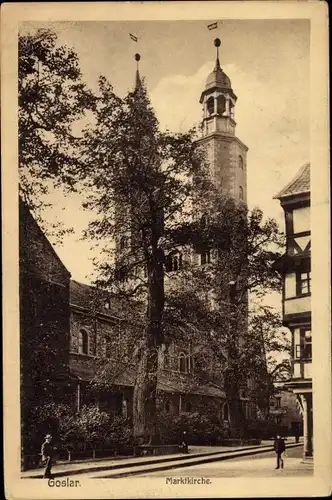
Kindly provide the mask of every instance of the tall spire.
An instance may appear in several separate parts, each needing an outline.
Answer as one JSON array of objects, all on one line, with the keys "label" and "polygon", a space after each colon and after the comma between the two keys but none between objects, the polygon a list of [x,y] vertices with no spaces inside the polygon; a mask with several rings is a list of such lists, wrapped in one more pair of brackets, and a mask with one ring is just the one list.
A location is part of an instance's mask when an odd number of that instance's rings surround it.
[{"label": "tall spire", "polygon": [[135,59],[137,63],[136,75],[135,84],[135,90],[138,90],[141,86],[141,80],[139,70],[139,62],[141,58],[140,54],[136,53],[135,55]]}]

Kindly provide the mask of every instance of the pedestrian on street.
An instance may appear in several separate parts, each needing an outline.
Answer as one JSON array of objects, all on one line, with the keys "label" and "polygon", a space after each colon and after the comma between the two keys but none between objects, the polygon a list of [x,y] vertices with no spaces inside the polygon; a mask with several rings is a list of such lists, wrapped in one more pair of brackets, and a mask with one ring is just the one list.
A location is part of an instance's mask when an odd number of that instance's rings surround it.
[{"label": "pedestrian on street", "polygon": [[297,443],[299,443],[299,436],[300,438],[299,433],[299,429],[295,429],[294,434],[296,444]]},{"label": "pedestrian on street", "polygon": [[274,442],[274,451],[276,452],[277,456],[277,465],[276,469],[279,469],[281,464],[281,468],[284,468],[284,462],[283,455],[285,451],[286,448],[284,439],[278,434]]},{"label": "pedestrian on street", "polygon": [[53,457],[53,447],[51,444],[52,437],[49,433],[45,436],[45,440],[41,448],[42,460],[45,465],[44,478],[51,478],[52,459]]},{"label": "pedestrian on street", "polygon": [[181,448],[183,453],[188,453],[188,447],[187,434],[185,430],[182,435],[182,437]]}]

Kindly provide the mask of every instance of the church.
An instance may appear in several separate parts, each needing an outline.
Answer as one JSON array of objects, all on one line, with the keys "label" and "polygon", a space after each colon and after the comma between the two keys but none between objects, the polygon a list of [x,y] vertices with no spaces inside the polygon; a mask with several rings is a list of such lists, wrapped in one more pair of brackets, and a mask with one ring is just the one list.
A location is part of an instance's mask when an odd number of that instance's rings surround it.
[{"label": "church", "polygon": [[[76,412],[83,406],[94,400],[103,409],[114,415],[121,415],[130,419],[132,415],[133,391],[135,376],[134,358],[136,343],[132,336],[127,338],[126,333],[131,327],[124,306],[106,293],[99,295],[96,303],[96,292],[94,288],[70,279],[70,274],[61,261],[29,211],[23,203],[20,216],[21,220],[20,250],[21,254],[21,339],[24,355],[21,359],[23,370],[23,383],[31,395],[35,382],[30,377],[28,361],[35,342],[28,342],[37,324],[41,337],[50,337],[55,327],[56,334],[55,351],[47,361],[40,352],[38,363],[47,363],[52,374],[52,362],[57,363],[50,391],[57,391],[59,387]],[[218,51],[220,40],[215,39],[217,54],[214,68],[207,78],[199,100],[203,110],[200,142],[206,149],[211,177],[216,186],[239,202],[247,204],[247,147],[236,135],[236,97],[230,79],[221,68]],[[208,381],[195,377],[194,349],[172,343],[167,350],[160,349],[158,365],[158,400],[163,411],[171,415],[203,411],[211,405],[227,428],[232,425],[222,379],[211,373]],[[256,408],[244,389],[239,396],[247,418],[256,418]],[[90,390],[94,380],[102,370],[106,387],[95,392]],[[43,295],[43,306],[34,308],[34,315],[27,321],[27,306]],[[41,317],[50,318],[58,308],[61,312],[60,319],[51,322],[41,321]],[[211,257],[201,254],[198,264],[205,265]],[[168,263],[174,270],[181,269],[180,261]],[[34,288],[29,287],[32,282],[38,283]]]}]

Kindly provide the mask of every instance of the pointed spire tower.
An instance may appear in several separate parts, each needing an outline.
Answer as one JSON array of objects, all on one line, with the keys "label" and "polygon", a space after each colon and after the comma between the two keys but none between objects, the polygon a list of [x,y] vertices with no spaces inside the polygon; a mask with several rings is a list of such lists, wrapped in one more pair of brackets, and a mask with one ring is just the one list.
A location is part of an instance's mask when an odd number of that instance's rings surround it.
[{"label": "pointed spire tower", "polygon": [[210,167],[211,175],[217,187],[236,199],[246,202],[247,196],[247,181],[246,156],[248,149],[235,135],[236,124],[235,119],[235,105],[238,98],[233,91],[231,81],[221,67],[219,57],[219,49],[221,42],[218,37],[213,41],[216,48],[216,59],[215,66],[212,72],[208,75],[204,89],[201,95],[200,102],[203,106],[202,135],[200,142],[206,146]]}]

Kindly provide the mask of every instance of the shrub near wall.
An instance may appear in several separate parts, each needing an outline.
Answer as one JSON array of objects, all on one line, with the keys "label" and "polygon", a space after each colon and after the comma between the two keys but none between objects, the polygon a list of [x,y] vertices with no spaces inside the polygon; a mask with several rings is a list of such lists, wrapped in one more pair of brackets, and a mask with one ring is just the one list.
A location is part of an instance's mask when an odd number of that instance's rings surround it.
[{"label": "shrub near wall", "polygon": [[186,431],[189,445],[215,445],[220,444],[223,439],[227,436],[227,430],[222,422],[218,418],[213,415],[202,415],[196,412],[194,413],[186,413],[184,412],[179,415],[175,416],[165,412],[161,412],[158,417],[160,433],[161,443],[166,444],[180,444],[183,432]]}]

